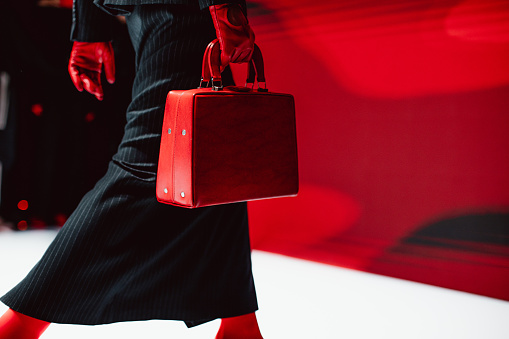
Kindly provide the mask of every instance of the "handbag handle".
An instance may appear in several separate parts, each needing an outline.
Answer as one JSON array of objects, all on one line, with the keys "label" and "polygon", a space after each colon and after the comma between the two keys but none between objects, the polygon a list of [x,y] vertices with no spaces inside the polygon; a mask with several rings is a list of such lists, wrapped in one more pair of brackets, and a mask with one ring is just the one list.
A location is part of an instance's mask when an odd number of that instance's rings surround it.
[{"label": "handbag handle", "polygon": [[[258,91],[267,92],[265,76],[264,67],[264,63],[262,54],[260,49],[257,44],[255,44],[253,53],[252,58],[249,63],[248,68],[246,83],[246,87],[251,83],[254,88],[255,78],[256,76],[256,81],[258,85]],[[263,87],[259,86],[263,83]]]},{"label": "handbag handle", "polygon": [[[223,88],[221,76],[220,61],[220,46],[217,38],[209,43],[205,51],[202,64],[202,76],[200,84],[200,89],[208,86],[211,81],[213,90],[222,90]],[[255,43],[252,58],[248,63],[248,70],[247,74],[246,87],[252,83],[254,88],[255,78],[258,84],[258,91],[264,92],[269,91],[266,89],[265,80],[263,57],[260,48]],[[263,88],[259,86],[263,83]]]},{"label": "handbag handle", "polygon": [[208,85],[211,79],[211,76],[209,63],[211,47],[213,46],[214,41],[213,41],[208,44],[208,45],[205,50],[203,59],[202,64],[202,74],[200,83],[199,88],[203,88],[208,87]]}]

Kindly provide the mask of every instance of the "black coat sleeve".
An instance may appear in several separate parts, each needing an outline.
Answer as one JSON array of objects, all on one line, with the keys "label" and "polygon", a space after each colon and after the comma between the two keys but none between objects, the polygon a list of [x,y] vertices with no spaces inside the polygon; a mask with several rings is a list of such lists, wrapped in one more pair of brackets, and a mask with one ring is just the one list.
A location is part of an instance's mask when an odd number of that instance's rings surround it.
[{"label": "black coat sleeve", "polygon": [[94,4],[93,0],[74,0],[73,4],[73,8],[71,36],[71,41],[92,42],[103,42],[112,40],[112,29],[115,18],[102,10]]},{"label": "black coat sleeve", "polygon": [[199,5],[202,10],[214,5],[218,5],[227,3],[238,4],[240,5],[243,11],[247,18],[247,8],[246,1],[244,0],[198,0],[199,4]]},{"label": "black coat sleeve", "polygon": [[216,5],[228,3],[236,3],[242,5],[244,8],[245,6],[245,1],[241,0],[198,0],[199,2],[200,8],[203,9],[213,5]]}]

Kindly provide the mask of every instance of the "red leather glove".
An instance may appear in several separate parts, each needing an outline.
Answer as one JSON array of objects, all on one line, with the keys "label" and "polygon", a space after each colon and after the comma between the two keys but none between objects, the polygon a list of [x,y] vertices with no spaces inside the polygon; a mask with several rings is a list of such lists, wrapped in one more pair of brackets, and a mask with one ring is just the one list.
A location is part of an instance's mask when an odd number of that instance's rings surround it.
[{"label": "red leather glove", "polygon": [[84,89],[95,96],[99,100],[103,100],[103,91],[101,83],[101,74],[103,66],[106,78],[109,83],[113,84],[115,80],[115,68],[113,48],[110,42],[74,42],[70,57],[68,69],[73,83],[80,92]]},{"label": "red leather glove", "polygon": [[255,35],[248,23],[247,19],[242,11],[241,7],[237,4],[224,4],[211,6],[209,8],[215,27],[221,50],[221,64],[222,68],[226,67],[229,63],[241,63],[248,62],[251,58],[254,48]]}]

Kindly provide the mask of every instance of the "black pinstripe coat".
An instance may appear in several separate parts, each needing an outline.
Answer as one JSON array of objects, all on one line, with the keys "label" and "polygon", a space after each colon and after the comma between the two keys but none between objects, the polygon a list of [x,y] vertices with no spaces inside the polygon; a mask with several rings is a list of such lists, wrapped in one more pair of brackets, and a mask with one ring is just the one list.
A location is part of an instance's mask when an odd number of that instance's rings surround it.
[{"label": "black pinstripe coat", "polygon": [[[84,324],[99,324],[132,320],[161,319],[184,320],[189,327],[214,319],[250,313],[258,309],[252,277],[246,203],[241,203],[190,210],[157,203],[155,196],[155,181],[160,137],[165,98],[169,90],[198,87],[200,75],[201,59],[206,45],[216,36],[208,10],[201,10],[198,1],[186,5],[155,4],[125,7],[130,13],[126,22],[136,53],[136,72],[132,101],[128,109],[124,137],[105,175],[83,199],[41,259],[23,281],[1,298],[4,303],[18,312],[49,322]],[[108,28],[110,17],[87,0],[77,0],[75,4],[73,38],[80,41],[103,41],[109,39]],[[205,0],[201,1],[203,7],[209,3]]]}]

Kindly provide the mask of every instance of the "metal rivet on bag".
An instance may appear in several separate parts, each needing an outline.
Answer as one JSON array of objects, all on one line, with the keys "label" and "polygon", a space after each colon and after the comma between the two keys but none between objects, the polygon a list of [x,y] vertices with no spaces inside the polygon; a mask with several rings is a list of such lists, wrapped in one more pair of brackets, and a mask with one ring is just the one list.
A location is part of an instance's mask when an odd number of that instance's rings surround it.
[{"label": "metal rivet on bag", "polygon": [[171,134],[171,128],[168,129],[168,134]]},{"label": "metal rivet on bag", "polygon": [[185,136],[186,134],[186,130],[184,130],[186,129],[182,130],[182,135]]},{"label": "metal rivet on bag", "polygon": [[183,192],[181,192],[181,197],[184,198],[185,197],[185,193]]},{"label": "metal rivet on bag", "polygon": [[168,189],[167,188],[163,188],[165,189],[163,190],[166,195],[168,193]]}]

